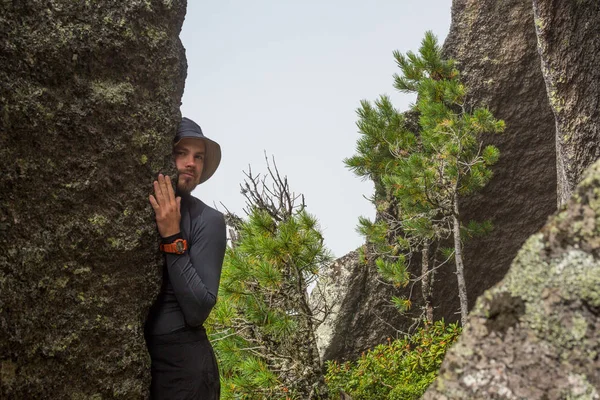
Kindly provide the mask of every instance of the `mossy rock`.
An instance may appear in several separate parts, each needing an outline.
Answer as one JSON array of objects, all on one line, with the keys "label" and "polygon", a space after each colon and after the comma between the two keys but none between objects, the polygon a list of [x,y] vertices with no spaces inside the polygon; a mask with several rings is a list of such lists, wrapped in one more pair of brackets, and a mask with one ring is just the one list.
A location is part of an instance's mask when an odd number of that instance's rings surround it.
[{"label": "mossy rock", "polygon": [[461,338],[448,352],[438,378],[425,394],[424,399],[600,399],[600,272],[600,160],[589,169],[565,208],[552,217],[545,227],[527,241],[517,256],[504,280],[479,298]]},{"label": "mossy rock", "polygon": [[143,325],[149,305],[158,293],[161,265],[153,214],[148,201],[152,181],[159,171],[171,173],[170,145],[180,117],[179,109],[187,66],[179,35],[187,3],[183,0],[106,1],[34,0],[3,2],[0,23],[0,158],[4,167],[0,179],[0,398],[71,399],[145,398],[149,382],[149,360],[143,337]]}]

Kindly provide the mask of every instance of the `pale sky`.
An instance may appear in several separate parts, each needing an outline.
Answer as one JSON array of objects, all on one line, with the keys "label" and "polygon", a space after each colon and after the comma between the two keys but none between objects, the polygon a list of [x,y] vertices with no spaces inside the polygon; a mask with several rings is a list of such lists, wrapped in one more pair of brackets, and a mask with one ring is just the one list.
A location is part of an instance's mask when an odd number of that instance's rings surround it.
[{"label": "pale sky", "polygon": [[393,87],[392,75],[398,71],[391,52],[417,51],[426,30],[433,30],[441,44],[449,31],[451,0],[376,0],[371,2],[351,0],[294,1],[287,0],[190,1],[181,36],[186,51],[188,70],[181,114],[198,122],[206,136],[220,143],[223,155],[220,167],[210,180],[198,187],[192,194],[224,212],[221,202],[242,217],[245,198],[240,194],[240,184],[244,178],[243,172],[251,164],[253,172],[266,172],[264,153],[275,157],[280,173],[287,176],[292,191],[304,194],[308,211],[319,219],[327,246],[338,258],[362,245],[364,240],[355,230],[360,215],[374,218],[375,208],[366,198],[374,192],[372,183],[362,181],[344,166],[343,159],[353,155],[358,137],[355,111],[361,99],[375,100],[380,94],[390,94],[397,109],[406,110],[414,98],[398,93]]}]

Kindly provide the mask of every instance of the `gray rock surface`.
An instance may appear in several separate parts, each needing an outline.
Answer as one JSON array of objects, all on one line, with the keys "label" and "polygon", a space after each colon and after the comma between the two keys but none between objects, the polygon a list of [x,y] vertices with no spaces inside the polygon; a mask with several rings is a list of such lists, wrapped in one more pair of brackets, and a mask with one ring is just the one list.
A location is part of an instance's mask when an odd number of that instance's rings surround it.
[{"label": "gray rock surface", "polygon": [[186,0],[114,1],[4,1],[0,7],[0,159],[3,165],[0,186],[0,398],[34,399],[144,398],[149,384],[149,363],[142,330],[148,307],[156,295],[160,281],[160,261],[152,212],[147,199],[155,173],[169,169],[171,140],[180,117],[179,109],[186,71],[184,52],[178,37],[185,13]]},{"label": "gray rock surface", "polygon": [[600,162],[595,162],[563,210],[553,217],[541,232],[530,237],[520,251],[503,281],[480,296],[460,339],[447,353],[438,378],[424,395],[424,400],[465,399],[546,399],[600,399],[600,251]]},{"label": "gray rock surface", "polygon": [[316,330],[315,335],[317,339],[317,345],[321,359],[327,359],[334,358],[339,354],[344,352],[344,342],[343,335],[338,335],[337,330],[344,328],[344,324],[338,320],[344,299],[350,299],[346,294],[346,289],[352,284],[353,272],[357,271],[358,256],[358,252],[354,251],[344,256],[337,259],[328,267],[320,277],[315,287],[312,291],[309,300],[312,308],[316,310],[315,317],[323,322],[319,324]]},{"label": "gray rock surface", "polygon": [[594,0],[566,1],[534,0],[535,24],[538,40],[538,47],[549,100],[556,119],[556,135],[559,203],[564,204],[581,178],[582,172],[600,157],[600,67],[600,2]]},{"label": "gray rock surface", "polygon": [[[469,101],[478,106],[487,106],[497,118],[505,120],[506,129],[503,134],[486,137],[483,142],[496,145],[501,152],[500,161],[493,167],[494,177],[481,193],[460,202],[464,221],[492,219],[495,229],[488,236],[464,242],[465,273],[470,309],[481,293],[502,279],[520,247],[529,236],[540,229],[556,208],[556,162],[554,137],[555,133],[554,119],[547,98],[539,61],[531,0],[481,1],[454,0],[452,10],[452,24],[444,46],[445,55],[457,60],[462,79],[469,92]],[[434,294],[437,298],[437,318],[444,316],[447,320],[458,308],[455,274],[450,273],[445,276],[439,275]]]},{"label": "gray rock surface", "polygon": [[311,295],[311,302],[314,306],[319,302],[324,302],[332,308],[324,321],[316,330],[317,342],[321,359],[326,360],[334,359],[339,360],[355,359],[375,344],[385,342],[387,337],[393,337],[397,335],[396,327],[401,325],[405,320],[390,303],[391,296],[396,292],[392,286],[383,282],[379,277],[375,266],[371,263],[362,262],[356,250],[335,261],[327,270],[326,274],[319,278],[318,285]]},{"label": "gray rock surface", "polygon": [[[483,1],[454,0],[452,11],[452,25],[444,46],[445,56],[455,58],[469,92],[469,100],[473,105],[489,107],[496,117],[505,120],[507,128],[504,134],[484,138],[485,142],[496,145],[501,151],[500,161],[493,167],[494,177],[483,192],[460,202],[465,221],[491,219],[496,229],[488,236],[467,241],[465,248],[465,272],[470,308],[479,295],[503,278],[518,250],[527,238],[542,227],[548,216],[556,210],[556,164],[554,116],[549,105],[540,65],[531,0]],[[343,306],[335,317],[338,322],[326,321],[330,332],[340,332],[330,336],[331,344],[320,343],[325,356],[340,359],[350,358],[396,334],[396,330],[407,331],[419,314],[419,308],[422,303],[420,286],[408,287],[403,291],[380,284],[375,268],[350,261],[344,265],[357,270],[349,272],[348,286],[338,285]],[[436,272],[434,287],[435,320],[443,317],[446,321],[457,321],[459,307],[456,277],[451,266]],[[413,302],[412,312],[404,318],[398,318],[383,300],[410,294]],[[378,306],[384,310],[384,324],[376,316],[369,296],[376,296]],[[420,276],[420,267],[415,262],[410,271],[415,276]],[[362,329],[358,322],[371,321]]]}]

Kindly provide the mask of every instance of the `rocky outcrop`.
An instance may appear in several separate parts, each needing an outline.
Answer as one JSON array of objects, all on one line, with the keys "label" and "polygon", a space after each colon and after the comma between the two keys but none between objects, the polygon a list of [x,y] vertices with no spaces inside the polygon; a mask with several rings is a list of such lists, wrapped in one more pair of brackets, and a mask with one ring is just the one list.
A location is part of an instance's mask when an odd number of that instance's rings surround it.
[{"label": "rocky outcrop", "polygon": [[149,381],[149,362],[141,328],[160,283],[160,257],[156,249],[157,237],[147,197],[155,174],[170,165],[170,142],[180,117],[179,109],[186,71],[184,52],[178,37],[185,11],[185,0],[112,1],[5,1],[0,8],[0,158],[3,164],[0,187],[0,398],[36,399],[145,398]]},{"label": "rocky outcrop", "polygon": [[[494,176],[482,192],[460,202],[465,221],[491,219],[495,229],[489,235],[464,242],[465,273],[470,309],[481,293],[502,279],[520,247],[529,236],[540,229],[549,215],[556,211],[556,174],[554,137],[555,133],[554,118],[550,109],[541,72],[531,4],[530,0],[484,1],[454,0],[452,10],[452,25],[444,46],[445,55],[457,60],[462,79],[469,91],[469,103],[479,106],[487,106],[497,118],[506,121],[505,133],[484,138],[485,144],[495,144],[501,153],[499,162],[493,167]],[[456,279],[453,273],[438,277],[435,295],[438,303],[436,317],[449,317],[458,309]]]},{"label": "rocky outcrop", "polygon": [[[484,138],[486,144],[495,144],[501,151],[500,161],[493,167],[494,178],[482,192],[460,202],[465,221],[491,219],[495,228],[492,233],[482,238],[471,239],[465,243],[465,274],[470,308],[479,295],[503,278],[519,248],[529,236],[540,229],[556,208],[556,159],[554,139],[555,133],[554,117],[548,102],[538,54],[531,0],[481,1],[454,0],[452,11],[452,25],[444,46],[445,55],[455,59],[463,80],[469,91],[469,103],[478,106],[487,106],[496,117],[506,122],[506,133]],[[385,315],[386,324],[376,320],[369,327],[368,336],[357,324],[350,330],[344,326],[334,327],[332,331],[344,332],[344,336],[331,336],[331,350],[323,343],[324,354],[337,358],[346,358],[376,344],[409,328],[420,313],[419,308],[422,303],[419,286],[410,286],[403,291],[381,285],[375,267],[351,263],[347,267],[357,268],[347,286],[339,285],[345,305],[336,316],[340,324],[367,318],[375,312],[367,299],[373,292],[380,298],[379,307],[391,312]],[[449,266],[436,272],[434,294],[435,320],[457,321],[459,306],[456,279],[453,268]],[[412,313],[401,319],[393,315],[388,302],[384,307],[383,299],[390,299],[392,295],[409,296],[412,292]],[[372,286],[375,290],[369,293],[356,290],[357,281],[364,287]],[[415,277],[420,275],[419,265],[412,265],[411,272]]]},{"label": "rocky outcrop", "polygon": [[564,209],[552,218],[542,231],[529,238],[514,261],[505,279],[478,299],[475,309],[471,312],[467,326],[459,340],[447,353],[438,378],[424,396],[424,400],[463,399],[600,399],[600,393],[600,292],[600,162],[596,162],[591,168]]},{"label": "rocky outcrop", "polygon": [[[459,341],[447,354],[438,379],[429,389],[423,399],[600,399],[600,362],[598,356],[600,349],[600,170],[599,126],[600,76],[596,67],[600,59],[600,46],[597,39],[600,20],[600,4],[591,1],[565,2],[534,0],[533,5],[541,64],[549,100],[556,119],[556,134],[559,204],[567,205],[538,233],[529,238],[521,250],[504,280],[481,296]],[[587,174],[582,172],[594,162]],[[575,188],[583,176],[583,181]]]},{"label": "rocky outcrop", "polygon": [[582,172],[600,157],[600,67],[600,40],[598,39],[600,22],[600,2],[592,0],[576,1],[564,1],[534,0],[535,24],[538,40],[538,47],[549,100],[556,119],[556,136],[559,204],[564,204],[581,178]]},{"label": "rocky outcrop", "polygon": [[322,321],[318,326],[315,333],[319,354],[322,359],[334,359],[343,354],[351,353],[345,347],[344,334],[338,335],[336,331],[345,329],[347,324],[337,319],[342,316],[348,319],[349,314],[340,314],[344,300],[352,299],[348,296],[345,289],[351,286],[355,278],[351,273],[358,271],[358,251],[353,251],[342,257],[337,259],[323,272],[311,294],[309,299],[311,306],[315,311],[315,316],[318,321]]},{"label": "rocky outcrop", "polygon": [[[318,348],[322,360],[342,360],[355,359],[375,344],[384,342],[387,337],[394,337],[398,334],[397,327],[402,325],[406,319],[390,303],[391,296],[396,292],[393,287],[380,279],[375,265],[371,262],[366,262],[359,257],[358,251],[353,251],[335,261],[320,278],[316,288],[311,295],[311,302],[314,308],[326,309],[328,313],[322,312],[315,317],[324,320],[316,330]],[[321,305],[326,303],[327,307]]]}]

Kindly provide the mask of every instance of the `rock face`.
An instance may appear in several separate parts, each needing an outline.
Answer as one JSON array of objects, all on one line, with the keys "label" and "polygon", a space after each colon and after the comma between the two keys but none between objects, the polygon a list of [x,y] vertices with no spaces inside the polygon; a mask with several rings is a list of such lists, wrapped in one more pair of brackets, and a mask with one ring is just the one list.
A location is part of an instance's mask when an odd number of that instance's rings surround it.
[{"label": "rock face", "polygon": [[[491,219],[496,227],[490,235],[465,242],[465,274],[470,308],[479,295],[503,278],[519,248],[530,235],[539,230],[556,208],[556,164],[554,116],[549,105],[539,59],[531,0],[483,1],[454,0],[452,11],[452,25],[444,46],[445,56],[456,59],[464,81],[469,91],[469,100],[473,105],[489,107],[496,117],[505,120],[507,129],[504,134],[485,138],[485,144],[495,144],[501,151],[500,161],[493,167],[494,177],[483,192],[460,202],[465,221]],[[344,336],[331,336],[331,349],[323,343],[324,355],[339,359],[350,358],[396,334],[396,330],[405,331],[412,325],[422,303],[420,286],[408,287],[404,293],[381,284],[374,266],[366,267],[357,263],[346,263],[346,267],[358,269],[347,274],[352,277],[346,286],[340,283],[342,306],[330,331],[344,332]],[[459,307],[456,279],[452,266],[437,271],[434,286],[434,318],[457,321]],[[392,315],[395,311],[382,301],[394,295],[400,296],[409,294],[413,303],[413,313],[404,318]],[[385,310],[385,323],[373,315],[374,311],[368,297],[375,294],[379,299],[379,310]],[[368,334],[355,322],[374,318],[373,325],[367,325]],[[359,291],[356,282],[360,282],[361,287],[373,287],[373,292]],[[415,277],[420,275],[420,267],[414,265],[411,272]],[[352,330],[344,326],[334,327],[354,320]]]},{"label": "rock face", "polygon": [[600,68],[600,42],[598,38],[600,22],[600,2],[591,0],[563,2],[544,0],[534,0],[535,24],[538,40],[538,47],[549,100],[556,118],[556,142],[558,157],[558,191],[560,204],[564,204],[581,178],[582,172],[600,157]]},{"label": "rock face", "polygon": [[374,264],[361,261],[358,252],[354,251],[336,260],[328,269],[327,274],[320,278],[318,285],[311,295],[311,301],[313,305],[324,301],[332,307],[331,312],[318,328],[316,332],[319,351],[322,360],[343,360],[354,359],[375,344],[384,342],[387,337],[393,337],[397,335],[396,327],[401,325],[405,320],[390,303],[390,298],[395,292],[390,285],[383,282],[378,278],[378,273]]},{"label": "rock face", "polygon": [[[482,192],[461,202],[462,221],[491,219],[495,230],[485,237],[466,241],[464,250],[466,282],[470,309],[479,295],[503,278],[518,250],[529,236],[540,229],[556,208],[556,162],[554,137],[555,133],[554,118],[548,103],[539,61],[531,0],[481,1],[454,0],[452,10],[452,25],[444,46],[445,55],[457,60],[462,79],[469,92],[469,101],[476,105],[489,107],[495,117],[506,121],[505,133],[486,138],[484,143],[497,145],[501,153],[499,162],[493,167],[494,177]],[[450,269],[445,269],[446,275],[439,274],[434,294],[438,301],[436,318],[450,316],[458,310],[456,279]]]},{"label": "rock face", "polygon": [[147,394],[150,367],[141,327],[160,284],[160,264],[153,215],[147,199],[155,173],[169,169],[171,140],[180,117],[179,109],[186,71],[184,52],[178,37],[185,12],[185,0],[109,1],[35,0],[3,3],[0,9],[0,153],[3,166],[0,184],[0,398],[86,398],[144,398]]},{"label": "rock face", "polygon": [[592,166],[563,211],[554,216],[541,232],[532,236],[521,249],[505,279],[478,299],[475,309],[470,313],[468,325],[458,342],[447,353],[438,378],[424,396],[424,400],[459,399],[600,399],[600,393],[600,290],[600,161]]},{"label": "rock face", "polygon": [[334,359],[341,355],[349,353],[345,347],[345,342],[343,334],[338,334],[338,330],[343,330],[348,326],[347,321],[342,322],[338,320],[339,316],[349,317],[350,315],[340,313],[345,299],[350,300],[346,292],[346,288],[350,287],[354,281],[352,273],[358,271],[358,251],[353,251],[342,257],[335,260],[319,278],[316,286],[311,293],[310,300],[311,305],[316,311],[316,318],[323,321],[316,330],[317,345],[321,359]]}]

